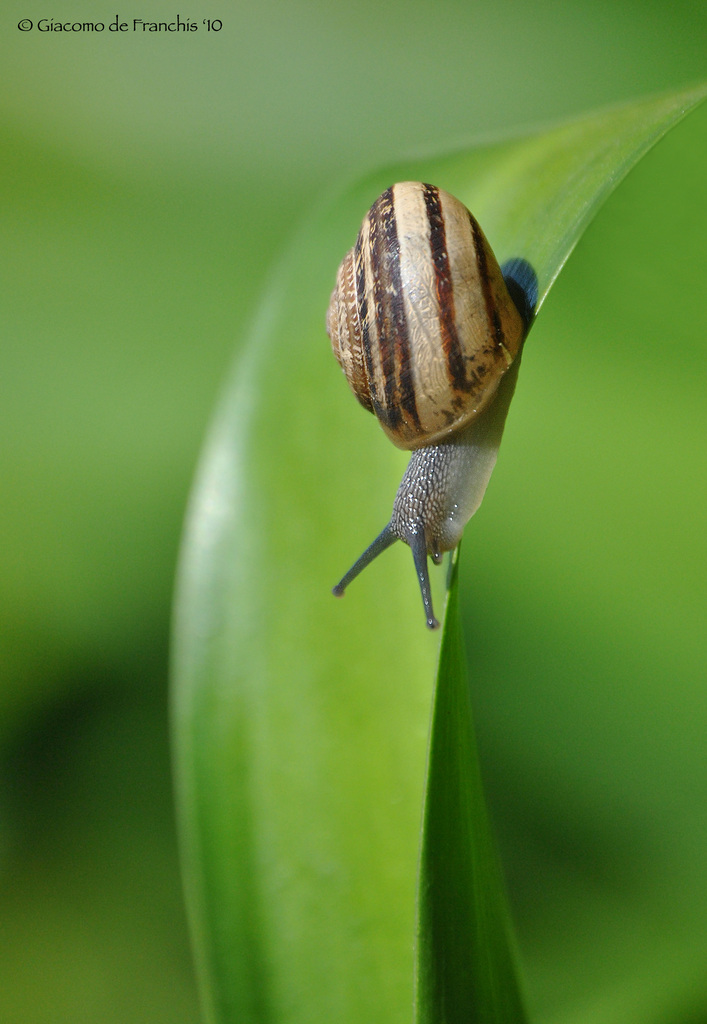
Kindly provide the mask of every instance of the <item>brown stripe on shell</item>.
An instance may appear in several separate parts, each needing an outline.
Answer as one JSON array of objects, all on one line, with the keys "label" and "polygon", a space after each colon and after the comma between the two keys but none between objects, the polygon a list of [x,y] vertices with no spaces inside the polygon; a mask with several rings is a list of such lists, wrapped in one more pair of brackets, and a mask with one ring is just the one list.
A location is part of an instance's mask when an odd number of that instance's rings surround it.
[{"label": "brown stripe on shell", "polygon": [[389,318],[385,321],[390,327],[393,333],[395,372],[396,376],[397,404],[408,427],[412,425],[417,432],[421,429],[412,370],[412,356],[409,331],[406,317],[401,270],[397,215],[395,211],[395,194],[394,187],[390,190],[393,198],[393,215],[385,223],[386,241],[386,255],[390,262],[389,290],[388,295],[390,303]]},{"label": "brown stripe on shell", "polygon": [[[394,220],[392,189],[388,188],[376,201],[368,213],[369,231],[370,287],[372,301],[367,314],[375,320],[379,360],[378,373],[372,367],[370,379],[372,395],[377,415],[388,426],[395,430],[401,413],[396,402],[394,348],[388,327],[390,314],[389,305],[390,275],[394,270],[394,264],[398,255],[397,251],[391,254],[386,251],[387,221]],[[373,362],[372,341],[369,335],[369,353]]]},{"label": "brown stripe on shell", "polygon": [[469,220],[473,237],[479,275],[489,327],[489,335],[493,340],[494,346],[497,350],[501,349],[505,356],[507,354],[504,343],[504,333],[496,303],[492,292],[483,234],[477,222],[471,213],[469,213]]},{"label": "brown stripe on shell", "polygon": [[367,287],[365,254],[368,244],[366,236],[370,218],[366,217],[360,231],[353,252],[353,271],[359,320],[361,328],[361,346],[368,388],[368,394],[371,404],[372,411],[379,417],[380,404],[377,400],[375,391],[371,386],[371,382],[375,380],[375,373],[372,356],[371,321],[369,314],[369,307]]},{"label": "brown stripe on shell", "polygon": [[439,331],[448,371],[451,386],[456,391],[469,392],[474,384],[467,377],[462,345],[457,330],[453,283],[447,245],[445,224],[439,190],[434,186],[423,184],[423,193],[429,228],[429,244],[434,269],[439,318]]},{"label": "brown stripe on shell", "polygon": [[[373,300],[369,312],[375,319],[379,360],[377,373],[373,372],[370,379],[372,395],[377,414],[383,423],[393,430],[397,429],[402,416],[400,407],[395,343],[396,295],[400,297],[399,253],[392,188],[388,188],[376,201],[369,212],[369,235],[370,281]],[[373,362],[372,341],[369,337],[369,351]]]}]

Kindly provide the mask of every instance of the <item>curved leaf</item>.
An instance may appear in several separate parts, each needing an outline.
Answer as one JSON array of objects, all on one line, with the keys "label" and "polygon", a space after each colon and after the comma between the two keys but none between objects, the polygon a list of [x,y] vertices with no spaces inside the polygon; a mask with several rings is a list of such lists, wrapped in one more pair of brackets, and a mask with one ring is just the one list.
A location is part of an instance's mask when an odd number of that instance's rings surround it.
[{"label": "curved leaf", "polygon": [[[173,651],[173,719],[175,764],[184,872],[195,948],[208,1020],[221,1023],[409,1021],[413,989],[416,863],[430,697],[439,641],[424,629],[409,552],[397,544],[337,603],[329,588],[385,521],[404,461],[351,399],[332,359],[324,331],[324,315],[336,268],[373,198],[395,179],[429,179],[459,196],[477,215],[501,262],[518,256],[530,262],[539,282],[538,306],[594,211],[641,155],[705,93],[696,91],[624,106],[526,137],[385,170],[328,201],[301,232],[275,275],[213,425],[192,498],[180,567]],[[428,820],[448,780],[433,750]],[[461,852],[474,829],[467,827],[440,833]],[[462,967],[469,948],[464,929],[450,954]],[[470,757],[471,726],[459,738],[458,764]],[[486,824],[476,821],[477,841],[489,848]],[[435,1019],[434,998],[427,1019]]]}]

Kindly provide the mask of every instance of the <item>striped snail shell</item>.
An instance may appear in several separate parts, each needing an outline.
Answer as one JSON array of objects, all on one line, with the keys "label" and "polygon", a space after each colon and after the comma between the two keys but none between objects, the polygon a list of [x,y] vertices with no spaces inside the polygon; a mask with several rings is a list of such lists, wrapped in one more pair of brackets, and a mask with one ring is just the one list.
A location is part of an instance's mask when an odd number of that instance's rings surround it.
[{"label": "striped snail shell", "polygon": [[409,450],[446,439],[481,411],[491,399],[502,377],[519,350],[523,334],[523,321],[510,296],[497,261],[478,223],[461,202],[438,188],[413,181],[393,185],[376,200],[363,221],[357,242],[342,261],[328,311],[327,328],[336,356],[357,399],[375,414],[394,445]]},{"label": "striped snail shell", "polygon": [[[479,505],[492,468],[517,374],[506,374],[521,350],[526,324],[512,298],[495,257],[477,221],[460,201],[437,187],[417,182],[395,183],[378,198],[364,218],[355,246],[342,259],[327,315],[327,329],[335,356],[360,404],[374,413],[394,445],[414,452],[397,494],[390,522],[333,590],[337,597],[368,563],[398,538],[411,546],[429,628],[436,628],[427,571],[427,555],[437,562],[458,544],[464,526]],[[505,379],[504,395],[491,403]]]}]

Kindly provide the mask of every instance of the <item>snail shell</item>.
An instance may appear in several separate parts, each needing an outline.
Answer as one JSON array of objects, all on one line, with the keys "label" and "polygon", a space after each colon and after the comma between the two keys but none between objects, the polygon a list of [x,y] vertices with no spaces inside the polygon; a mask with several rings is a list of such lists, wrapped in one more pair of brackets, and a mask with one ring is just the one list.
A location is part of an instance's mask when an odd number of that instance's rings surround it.
[{"label": "snail shell", "polygon": [[501,379],[519,351],[524,333],[524,323],[508,292],[499,265],[477,221],[460,201],[441,189],[417,181],[394,184],[377,199],[363,221],[356,243],[341,263],[327,316],[327,329],[335,355],[360,403],[376,415],[393,444],[408,451],[448,439],[488,405]]}]

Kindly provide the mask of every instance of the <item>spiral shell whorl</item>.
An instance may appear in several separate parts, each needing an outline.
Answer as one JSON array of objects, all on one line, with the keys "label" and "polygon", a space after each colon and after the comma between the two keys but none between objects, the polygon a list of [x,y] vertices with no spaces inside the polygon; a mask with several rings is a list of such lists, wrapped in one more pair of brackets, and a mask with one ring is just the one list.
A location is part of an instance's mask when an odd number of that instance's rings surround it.
[{"label": "spiral shell whorl", "polygon": [[355,245],[340,266],[327,317],[327,328],[335,354],[358,401],[375,413],[389,437],[399,447],[410,450],[446,439],[485,407],[519,349],[523,334],[523,322],[506,288],[498,263],[475,219],[457,199],[433,186],[408,181],[392,186],[379,197],[365,217]]}]

